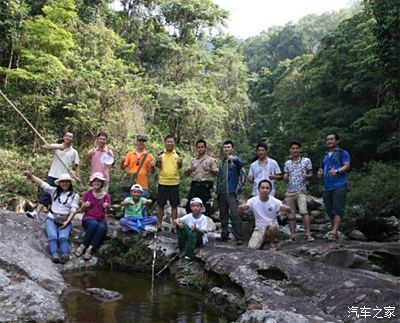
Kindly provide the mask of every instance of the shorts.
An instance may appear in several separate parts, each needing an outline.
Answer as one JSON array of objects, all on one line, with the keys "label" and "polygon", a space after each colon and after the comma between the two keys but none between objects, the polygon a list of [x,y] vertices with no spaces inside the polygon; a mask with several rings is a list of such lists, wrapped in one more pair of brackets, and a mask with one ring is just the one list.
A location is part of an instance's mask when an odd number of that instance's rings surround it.
[{"label": "shorts", "polygon": [[263,243],[265,242],[266,238],[265,232],[268,227],[273,227],[277,232],[279,229],[279,225],[275,223],[271,223],[266,226],[267,227],[261,228],[255,228],[251,237],[249,241],[248,246],[250,249],[260,249]]},{"label": "shorts", "polygon": [[293,220],[295,219],[296,209],[296,202],[299,210],[299,213],[302,215],[308,214],[307,207],[306,193],[297,192],[295,193],[286,193],[286,197],[285,198],[286,204],[290,207],[291,211],[289,216],[288,217],[289,220]]},{"label": "shorts", "polygon": [[325,206],[327,215],[330,217],[334,217],[335,215],[344,216],[345,210],[346,199],[347,189],[347,185],[344,185],[344,186],[337,188],[333,190],[323,192],[323,199]]},{"label": "shorts", "polygon": [[179,194],[179,185],[166,185],[158,184],[157,202],[159,206],[164,206],[168,200],[172,207],[178,207],[180,203]]}]

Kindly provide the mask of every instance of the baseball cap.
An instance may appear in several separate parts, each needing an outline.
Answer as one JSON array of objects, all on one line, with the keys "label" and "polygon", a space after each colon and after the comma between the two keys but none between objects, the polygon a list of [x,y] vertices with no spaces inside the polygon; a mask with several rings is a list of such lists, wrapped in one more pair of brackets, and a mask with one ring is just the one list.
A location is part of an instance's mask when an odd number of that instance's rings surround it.
[{"label": "baseball cap", "polygon": [[192,205],[194,203],[200,203],[202,207],[201,208],[200,212],[202,213],[205,212],[205,208],[201,199],[197,197],[195,197],[190,200],[190,205]]},{"label": "baseball cap", "polygon": [[134,184],[132,185],[130,190],[132,191],[133,190],[138,190],[142,192],[143,192],[143,187],[142,189],[141,185],[137,184]]}]

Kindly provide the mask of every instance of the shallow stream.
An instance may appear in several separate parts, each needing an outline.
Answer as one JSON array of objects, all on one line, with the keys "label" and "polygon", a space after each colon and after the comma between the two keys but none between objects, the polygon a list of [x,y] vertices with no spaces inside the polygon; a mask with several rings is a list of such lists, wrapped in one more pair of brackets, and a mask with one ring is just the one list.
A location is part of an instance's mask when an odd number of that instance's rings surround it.
[{"label": "shallow stream", "polygon": [[[159,278],[155,280],[153,293],[151,289],[151,276],[147,274],[115,271],[96,269],[97,270],[75,271],[67,272],[63,274],[65,280],[71,287],[71,291],[64,298],[63,303],[69,318],[69,322],[103,322],[107,323],[136,322],[149,322],[153,323],[164,322],[177,322],[181,323],[190,322],[202,323],[215,322],[226,322],[221,313],[205,303],[205,295],[176,285],[172,278]],[[100,301],[93,296],[84,293],[85,289],[90,287],[103,288],[124,294],[122,299],[109,302]]]}]

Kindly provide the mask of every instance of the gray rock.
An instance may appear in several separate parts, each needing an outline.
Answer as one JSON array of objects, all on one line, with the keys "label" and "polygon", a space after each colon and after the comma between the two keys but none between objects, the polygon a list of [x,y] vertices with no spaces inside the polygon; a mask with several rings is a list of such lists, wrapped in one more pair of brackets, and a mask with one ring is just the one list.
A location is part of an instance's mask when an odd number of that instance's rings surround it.
[{"label": "gray rock", "polygon": [[[369,254],[379,249],[398,255],[400,250],[391,249],[396,244],[378,244],[370,245],[366,242],[346,241],[347,246],[316,240],[313,244],[298,241],[294,243],[284,242],[279,245],[278,251],[262,250],[250,250],[244,247],[237,247],[232,243],[214,243],[199,250],[198,256],[205,264],[205,269],[224,277],[228,277],[237,290],[242,290],[244,299],[252,297],[258,299],[263,310],[275,311],[264,316],[263,312],[247,311],[237,322],[267,322],[267,319],[273,319],[277,322],[323,322],[338,322],[348,320],[347,308],[352,306],[383,307],[390,303],[397,308],[400,306],[399,278],[375,272],[375,268],[368,261]],[[380,292],[378,298],[376,290]],[[258,316],[254,317],[255,312]]]},{"label": "gray rock", "polygon": [[212,232],[217,230],[217,227],[213,220],[209,217],[206,216],[207,220],[207,228],[208,232]]},{"label": "gray rock", "polygon": [[0,299],[0,321],[36,321],[41,322],[65,320],[65,313],[59,301],[59,297],[66,286],[62,277],[58,270],[56,265],[52,263],[48,255],[46,238],[42,226],[42,221],[29,219],[23,214],[1,211],[0,216]]},{"label": "gray rock", "polygon": [[350,239],[355,240],[362,241],[366,241],[367,239],[363,233],[361,231],[357,230],[353,230],[353,232],[352,230],[348,236]]},{"label": "gray rock", "polygon": [[302,315],[293,312],[280,310],[274,310],[264,309],[262,310],[249,310],[242,314],[236,322],[243,323],[285,323],[289,322],[304,323],[310,322]]},{"label": "gray rock", "polygon": [[318,210],[322,208],[324,204],[322,198],[318,198],[310,195],[307,195],[307,207],[309,211],[316,210]]},{"label": "gray rock", "polygon": [[106,302],[117,300],[122,298],[124,296],[118,292],[109,290],[102,288],[86,288],[86,291],[93,295],[97,298],[103,301],[108,301]]}]

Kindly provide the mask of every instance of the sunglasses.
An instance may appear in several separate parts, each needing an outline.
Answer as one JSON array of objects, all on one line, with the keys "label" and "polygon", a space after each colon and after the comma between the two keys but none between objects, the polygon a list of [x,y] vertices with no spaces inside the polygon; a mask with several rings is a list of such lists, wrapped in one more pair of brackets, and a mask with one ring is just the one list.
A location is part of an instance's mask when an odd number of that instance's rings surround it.
[{"label": "sunglasses", "polygon": [[146,142],[148,140],[142,139],[137,139],[137,141],[142,142]]}]

